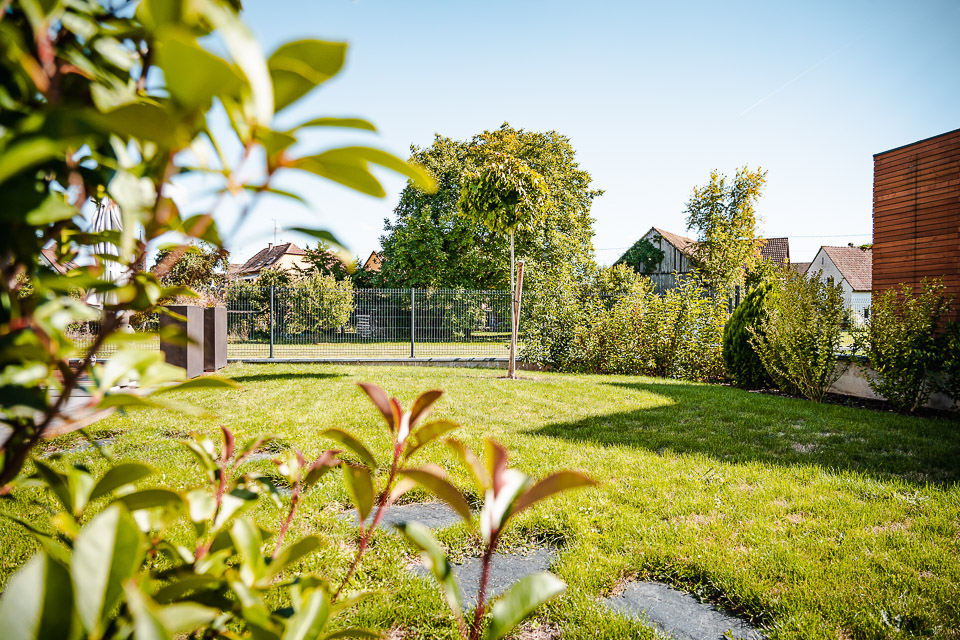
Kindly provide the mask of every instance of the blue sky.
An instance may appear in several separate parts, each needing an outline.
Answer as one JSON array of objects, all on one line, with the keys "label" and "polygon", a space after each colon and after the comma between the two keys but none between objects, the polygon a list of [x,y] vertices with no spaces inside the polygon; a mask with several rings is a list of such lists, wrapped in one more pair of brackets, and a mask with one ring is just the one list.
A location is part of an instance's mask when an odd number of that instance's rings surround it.
[{"label": "blue sky", "polygon": [[[744,164],[768,170],[768,185],[759,206],[763,234],[790,237],[793,261],[811,260],[819,245],[870,241],[873,154],[960,127],[960,2],[953,0],[790,2],[637,2],[590,2],[359,0],[245,0],[246,19],[268,51],[285,40],[307,37],[350,42],[346,70],[312,94],[297,111],[283,114],[286,124],[321,115],[359,115],[377,124],[381,134],[318,135],[306,145],[315,151],[344,142],[370,144],[406,156],[410,144],[429,145],[435,132],[461,140],[505,122],[530,130],[555,130],[571,137],[581,167],[592,174],[595,186],[606,192],[594,203],[597,261],[608,265],[652,225],[685,234],[684,205],[694,185],[705,183],[712,168],[730,174]],[[384,218],[391,215],[404,182],[384,174],[388,197],[378,200],[308,178],[288,179],[284,184],[308,198],[311,208],[273,199],[262,202],[251,217],[228,241],[235,260],[247,258],[273,239],[274,218],[281,229],[279,239],[303,243],[307,240],[282,228],[307,225],[331,228],[355,254],[365,256],[378,245]],[[232,216],[224,211],[220,224],[230,229]]]}]

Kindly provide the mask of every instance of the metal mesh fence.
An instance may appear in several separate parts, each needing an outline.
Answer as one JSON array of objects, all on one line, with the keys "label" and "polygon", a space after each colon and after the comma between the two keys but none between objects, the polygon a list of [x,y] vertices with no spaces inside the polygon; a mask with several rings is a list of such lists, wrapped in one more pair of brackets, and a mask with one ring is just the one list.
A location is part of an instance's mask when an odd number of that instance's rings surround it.
[{"label": "metal mesh fence", "polygon": [[325,358],[494,357],[507,357],[509,348],[509,292],[501,291],[387,289],[367,289],[248,287],[227,293],[228,358]]}]

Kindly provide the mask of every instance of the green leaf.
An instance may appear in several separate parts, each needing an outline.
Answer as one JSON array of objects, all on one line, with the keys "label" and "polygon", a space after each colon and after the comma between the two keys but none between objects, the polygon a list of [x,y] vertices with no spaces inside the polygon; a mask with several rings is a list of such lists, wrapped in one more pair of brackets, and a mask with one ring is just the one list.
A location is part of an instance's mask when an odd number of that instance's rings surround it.
[{"label": "green leaf", "polygon": [[237,14],[210,0],[206,0],[201,3],[203,13],[213,24],[234,61],[246,76],[252,95],[252,105],[256,124],[267,126],[271,121],[275,112],[273,86],[271,74],[259,43],[247,26],[242,22]]},{"label": "green leaf", "polygon": [[66,475],[58,471],[41,460],[35,459],[34,464],[37,470],[37,475],[39,475],[58,499],[65,510],[71,513],[73,512],[73,498],[70,491]]},{"label": "green leaf", "polygon": [[76,540],[71,563],[71,573],[78,614],[85,628],[91,635],[100,636],[105,628],[109,617],[121,596],[124,581],[133,576],[140,564],[142,538],[138,529],[121,505],[111,504],[83,528]]},{"label": "green leaf", "polygon": [[468,447],[458,440],[450,438],[445,441],[466,467],[474,481],[475,485],[482,494],[485,490],[491,487],[491,482],[488,474],[484,466],[478,457]]},{"label": "green leaf", "polygon": [[146,509],[161,507],[179,507],[183,502],[183,498],[176,492],[166,489],[147,489],[131,493],[119,497],[114,501],[123,504],[130,512]]},{"label": "green leaf", "polygon": [[459,424],[450,421],[442,420],[438,420],[427,424],[416,431],[409,440],[404,456],[405,460],[409,459],[417,450],[449,432],[455,429],[459,428]]},{"label": "green leaf", "polygon": [[469,525],[472,521],[472,513],[469,505],[459,490],[446,479],[445,474],[439,467],[426,466],[421,468],[400,470],[400,475],[411,479],[451,506]]},{"label": "green leaf", "polygon": [[235,94],[243,82],[232,64],[202,48],[186,29],[168,28],[161,31],[157,37],[157,64],[163,70],[166,87],[174,99],[180,104],[190,109],[200,108],[204,110],[208,108],[214,97],[222,93]]},{"label": "green leaf", "polygon": [[370,172],[369,164],[375,164],[396,172],[409,178],[416,187],[424,191],[433,192],[436,188],[435,180],[422,168],[408,163],[393,155],[384,151],[368,147],[343,147],[309,156],[304,156],[290,162],[289,167],[310,172],[361,192],[376,197],[385,197],[385,191],[375,176]]},{"label": "green leaf", "polygon": [[282,547],[267,567],[262,579],[265,587],[272,579],[278,575],[288,566],[296,562],[310,554],[322,545],[322,541],[318,536],[310,535]]},{"label": "green leaf", "polygon": [[580,473],[564,470],[553,474],[538,482],[516,499],[512,513],[516,514],[544,499],[562,491],[596,485],[596,481]]},{"label": "green leaf", "polygon": [[142,478],[152,474],[153,470],[149,466],[139,463],[123,463],[110,468],[99,481],[95,485],[90,495],[90,500],[95,500],[115,490],[120,487],[133,483]]},{"label": "green leaf", "polygon": [[327,622],[330,612],[330,600],[324,588],[319,587],[308,590],[295,600],[295,614],[288,620],[282,640],[313,640],[319,636]]},{"label": "green leaf", "polygon": [[343,476],[349,495],[359,514],[359,520],[362,524],[371,512],[374,501],[374,486],[370,469],[364,466],[343,464]]},{"label": "green leaf", "polygon": [[63,220],[67,220],[78,214],[77,209],[64,201],[64,197],[60,194],[54,193],[50,193],[42,202],[40,206],[27,214],[26,219],[27,224],[35,226],[41,226]]},{"label": "green leaf", "polygon": [[128,606],[133,619],[133,636],[135,640],[170,640],[170,634],[162,623],[158,614],[159,607],[144,593],[137,586],[132,580],[126,582],[123,586]]},{"label": "green leaf", "polygon": [[59,640],[72,637],[71,629],[73,618],[73,595],[71,591],[69,573],[65,567],[42,552],[32,557],[7,583],[0,601],[0,618],[3,622],[3,637],[7,640]]},{"label": "green leaf", "polygon": [[63,140],[56,140],[48,137],[36,136],[35,137],[23,138],[4,149],[0,155],[0,183],[4,182],[11,177],[31,167],[63,155],[70,142]]},{"label": "green leaf", "polygon": [[161,607],[157,611],[157,617],[170,634],[188,634],[213,622],[219,616],[219,611],[213,608],[190,602],[176,603]]},{"label": "green leaf", "polygon": [[125,138],[135,138],[153,142],[166,149],[185,147],[189,145],[189,136],[185,135],[180,124],[166,108],[155,104],[140,102],[126,105],[105,113],[101,113],[91,110],[82,116],[93,126],[106,133],[113,133]]},{"label": "green leaf", "polygon": [[377,131],[376,127],[371,123],[365,120],[356,118],[323,117],[310,120],[301,124],[293,129],[296,130],[313,127],[335,127],[360,129],[375,132]]},{"label": "green leaf", "polygon": [[462,609],[459,588],[453,571],[453,567],[442,548],[428,527],[415,521],[409,521],[395,525],[413,546],[421,552],[421,557],[428,569],[437,581],[443,593],[445,601],[455,616],[460,617]]},{"label": "green leaf", "polygon": [[220,510],[214,522],[214,530],[218,530],[230,520],[234,516],[248,509],[256,504],[258,498],[258,494],[242,489],[235,489],[225,494],[222,499]]},{"label": "green leaf", "polygon": [[378,466],[375,458],[359,439],[348,432],[340,429],[332,428],[321,433],[320,435],[339,443],[358,456],[363,463],[372,470],[376,470]]},{"label": "green leaf", "polygon": [[316,40],[301,40],[283,44],[271,54],[267,62],[273,84],[275,110],[279,111],[294,103],[315,88],[338,73],[343,67],[347,47],[346,43],[335,43]]},{"label": "green leaf", "polygon": [[246,585],[251,586],[263,578],[265,571],[265,565],[262,550],[263,541],[259,529],[246,518],[237,518],[231,527],[230,534],[241,560],[241,578]]},{"label": "green leaf", "polygon": [[99,37],[93,43],[94,49],[110,63],[119,68],[125,71],[129,71],[133,65],[137,62],[137,58],[133,52],[122,44],[117,40],[111,37]]},{"label": "green leaf", "polygon": [[504,637],[519,623],[539,606],[563,592],[566,588],[565,582],[550,573],[542,572],[525,577],[516,583],[494,604],[484,636],[484,640],[498,640]]}]

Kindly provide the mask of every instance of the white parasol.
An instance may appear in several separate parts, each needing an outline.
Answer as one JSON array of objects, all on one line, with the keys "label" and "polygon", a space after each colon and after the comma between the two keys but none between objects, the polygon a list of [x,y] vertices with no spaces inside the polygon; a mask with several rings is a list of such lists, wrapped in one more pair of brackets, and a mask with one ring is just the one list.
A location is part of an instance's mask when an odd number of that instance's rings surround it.
[{"label": "white parasol", "polygon": [[[117,204],[108,198],[103,198],[100,202],[91,222],[89,233],[97,233],[105,231],[122,231],[123,227],[120,209]],[[108,259],[98,258],[104,267],[103,280],[113,282],[119,282],[124,276],[124,267],[119,263]],[[88,297],[88,304],[102,308],[105,303],[115,302],[115,294],[109,293],[105,295],[93,291]],[[117,246],[108,242],[103,242],[95,245],[94,252],[100,256],[111,255],[119,257],[119,250]]]}]

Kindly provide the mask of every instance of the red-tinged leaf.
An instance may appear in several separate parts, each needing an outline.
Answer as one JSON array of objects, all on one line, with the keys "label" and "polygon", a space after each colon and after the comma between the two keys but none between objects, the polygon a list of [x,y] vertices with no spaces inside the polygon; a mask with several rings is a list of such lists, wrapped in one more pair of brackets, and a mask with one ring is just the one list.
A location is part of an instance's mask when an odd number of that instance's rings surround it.
[{"label": "red-tinged leaf", "polygon": [[390,493],[388,500],[388,504],[392,504],[403,495],[416,486],[416,482],[409,478],[401,478],[394,486]]},{"label": "red-tinged leaf", "polygon": [[235,439],[233,433],[228,428],[221,424],[221,429],[223,436],[224,445],[221,454],[221,462],[226,463],[233,455],[235,444]]},{"label": "red-tinged leaf", "polygon": [[242,448],[239,452],[236,460],[234,466],[238,465],[251,454],[255,452],[264,444],[275,439],[276,436],[269,435],[250,439]]},{"label": "red-tinged leaf", "polygon": [[372,383],[361,382],[357,384],[367,395],[383,416],[391,431],[395,431],[395,426],[397,422],[394,417],[394,410],[390,400],[384,391],[378,386]]},{"label": "red-tinged leaf", "polygon": [[339,465],[342,462],[336,457],[342,451],[334,450],[327,450],[320,455],[317,459],[310,464],[304,477],[304,484],[305,488],[309,488],[319,480],[325,473]]},{"label": "red-tinged leaf", "polygon": [[421,486],[432,493],[438,498],[445,502],[459,514],[470,525],[472,521],[472,515],[469,504],[459,490],[446,479],[446,474],[441,468],[434,466],[426,466],[419,468],[402,470],[400,474],[415,481]]},{"label": "red-tinged leaf", "polygon": [[491,485],[489,475],[480,460],[468,447],[458,440],[454,438],[449,438],[445,441],[467,468],[481,494],[485,492]]},{"label": "red-tinged leaf", "polygon": [[507,469],[508,457],[508,451],[494,439],[490,438],[486,443],[487,464],[492,483],[494,494],[498,494],[504,483],[504,473]]},{"label": "red-tinged leaf", "polygon": [[409,459],[417,450],[438,438],[460,426],[456,423],[444,420],[438,420],[425,425],[415,432],[411,438],[404,454],[404,460]]},{"label": "red-tinged leaf", "polygon": [[580,473],[564,470],[553,474],[538,482],[516,499],[513,510],[514,515],[544,499],[562,491],[578,488],[597,485],[596,481]]},{"label": "red-tinged leaf", "polygon": [[425,418],[432,406],[443,394],[443,390],[429,390],[418,397],[415,402],[411,411],[410,420],[410,427],[412,430],[420,419]]},{"label": "red-tinged leaf", "polygon": [[295,446],[293,450],[296,456],[300,468],[303,468],[306,464],[306,460],[304,454],[297,448]]},{"label": "red-tinged leaf", "polygon": [[393,421],[392,424],[398,429],[403,415],[403,411],[401,406],[399,402],[396,398],[390,398],[391,412],[392,417]]}]

